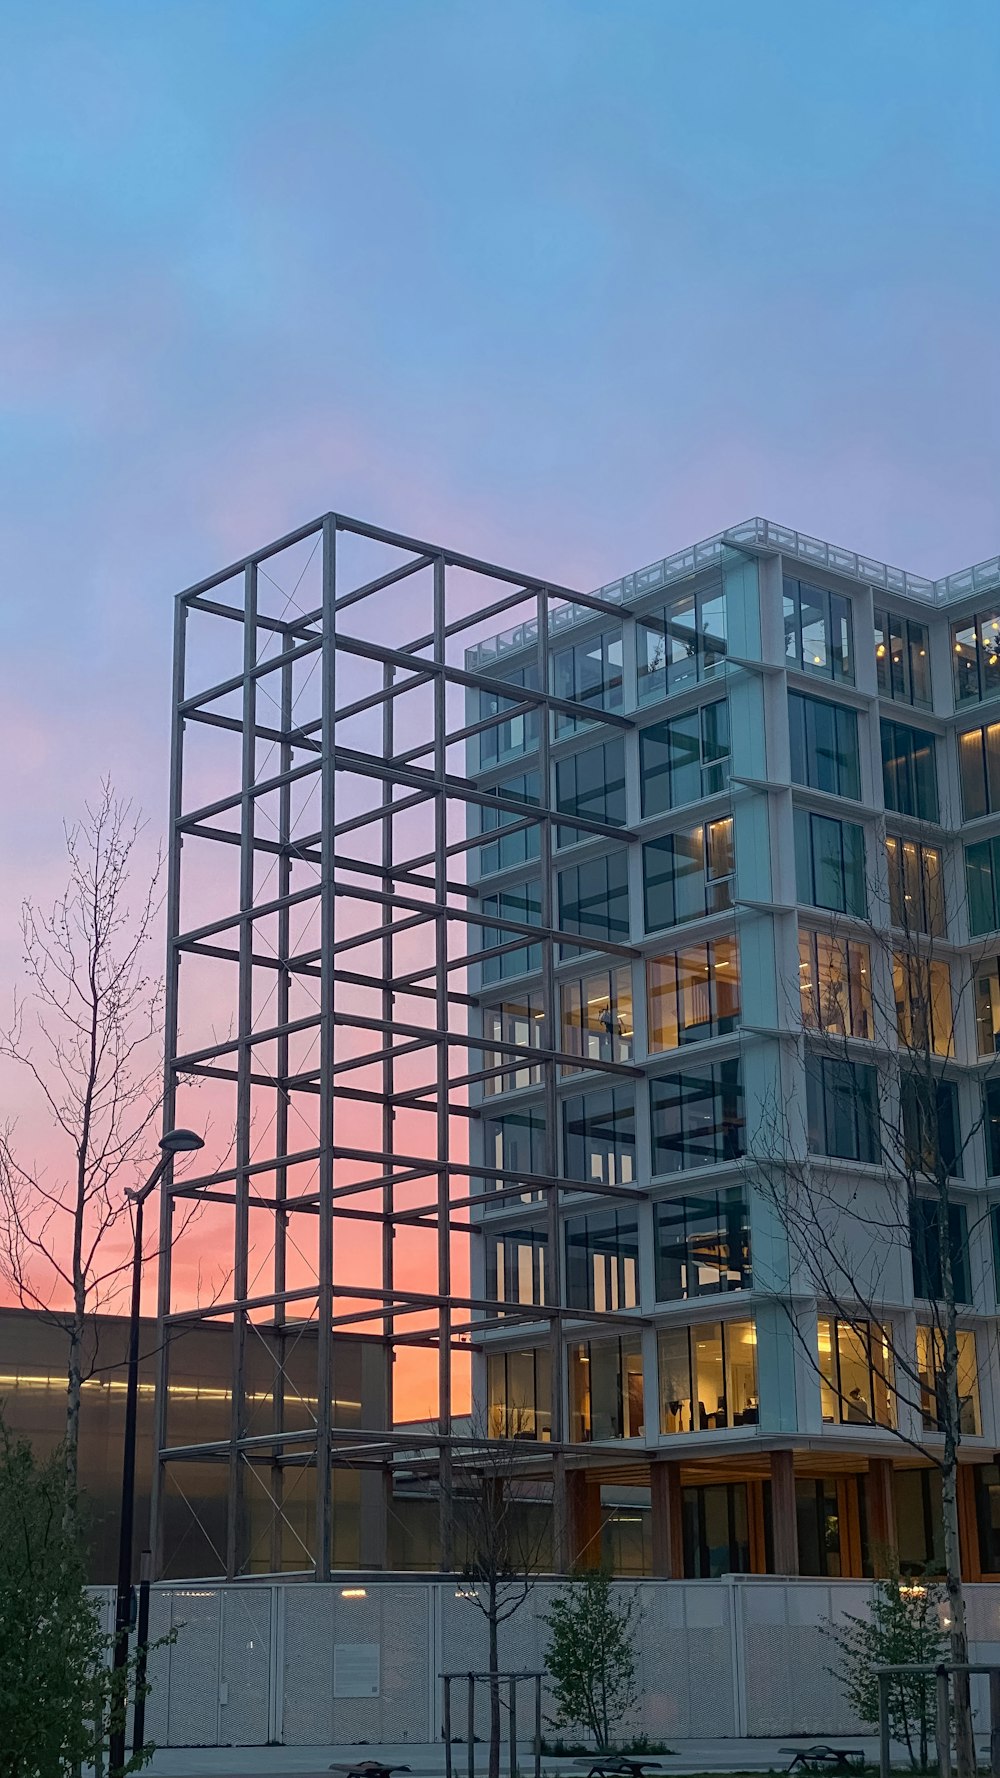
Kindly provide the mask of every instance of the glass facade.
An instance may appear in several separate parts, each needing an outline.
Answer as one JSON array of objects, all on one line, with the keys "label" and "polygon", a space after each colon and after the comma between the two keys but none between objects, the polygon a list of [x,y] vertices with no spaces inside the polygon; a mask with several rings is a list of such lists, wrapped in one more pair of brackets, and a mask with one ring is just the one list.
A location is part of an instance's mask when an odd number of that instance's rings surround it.
[{"label": "glass facade", "polygon": [[888,834],[886,839],[887,869],[891,920],[894,926],[907,932],[942,937],[946,934],[945,910],[941,852],[939,848]]},{"label": "glass facade", "polygon": [[[498,1043],[518,1045],[528,1049],[542,1047],[544,1038],[544,1014],[541,994],[537,992],[524,992],[514,998],[483,1009],[483,1036]],[[500,1093],[537,1085],[541,1083],[541,1067],[528,1061],[514,1060],[502,1051],[489,1049],[484,1047],[483,1067],[501,1070],[483,1082],[483,1092],[488,1098]]]},{"label": "glass facade", "polygon": [[794,833],[797,901],[805,904],[862,917],[867,913],[864,833],[861,826],[798,808],[794,812]]},{"label": "glass facade", "polygon": [[599,940],[606,939],[625,944],[630,935],[627,852],[619,851],[603,856],[586,860],[560,872],[557,880],[560,930]]},{"label": "glass facade", "polygon": [[[574,753],[556,762],[556,808],[560,813],[617,826],[626,823],[625,762],[624,739],[618,737]],[[557,830],[558,843],[564,846],[589,837],[586,830],[560,826]]]},{"label": "glass facade", "polygon": [[874,1027],[871,988],[871,964],[869,946],[858,941],[835,937],[823,932],[810,931],[799,927],[800,996],[803,1022],[806,1026],[829,1034],[868,1039],[874,1038]]},{"label": "glass facade", "polygon": [[980,1056],[992,1056],[1000,1052],[1000,972],[1000,960],[991,957],[978,966],[974,982],[974,1006],[976,1027],[977,1047]]},{"label": "glass facade", "polygon": [[[495,954],[484,956],[481,965],[481,979],[484,986],[537,970],[541,964],[541,951],[539,945],[519,941],[518,936],[501,927],[483,926],[481,946],[485,952],[495,949]],[[539,882],[535,880],[505,885],[502,889],[481,898],[480,907],[484,916],[520,924],[539,925],[541,921],[541,890]]]},{"label": "glass facade", "polygon": [[631,1184],[635,1178],[635,1116],[634,1091],[630,1086],[595,1090],[563,1099],[562,1106],[564,1172],[568,1181],[598,1181],[604,1184]]},{"label": "glass facade", "polygon": [[756,1329],[752,1319],[663,1328],[658,1332],[658,1355],[661,1434],[679,1434],[759,1423],[756,1356]]},{"label": "glass facade", "polygon": [[702,590],[679,593],[660,607],[644,612],[636,624],[638,692],[639,702],[659,700],[723,671],[727,649],[727,627],[725,599],[721,579]]},{"label": "glass facade", "polygon": [[[942,1391],[946,1390],[946,1376],[944,1332],[939,1328],[918,1324],[916,1334],[921,1413],[924,1431],[939,1432],[947,1412]],[[975,1333],[967,1329],[958,1329],[957,1334],[957,1379],[960,1430],[966,1436],[976,1436],[981,1432],[976,1344]]]},{"label": "glass facade", "polygon": [[930,709],[932,702],[928,628],[925,624],[884,609],[876,609],[874,614],[876,673],[879,696]]},{"label": "glass facade", "polygon": [[[561,1033],[560,1043],[563,1051],[581,1058],[581,1068],[589,1062],[630,1062],[633,1054],[634,1032],[631,969],[625,966],[617,969],[599,969],[560,983]],[[562,1074],[566,1076],[578,1071],[572,1064],[562,1064]]]},{"label": "glass facade", "polygon": [[551,1364],[548,1348],[540,1347],[523,1350],[490,1352],[487,1358],[487,1383],[489,1428],[491,1437],[533,1438],[546,1440],[551,1437]]},{"label": "glass facade", "polygon": [[977,936],[1000,929],[1000,838],[993,838],[965,847],[965,856],[968,916],[970,935]]},{"label": "glass facade", "polygon": [[958,735],[959,768],[964,820],[970,821],[1000,810],[1000,722],[965,731]]},{"label": "glass facade", "polygon": [[[930,1301],[943,1301],[944,1293],[939,1203],[936,1198],[915,1198],[910,1205],[910,1235],[914,1296]],[[964,1304],[971,1302],[969,1267],[967,1211],[963,1203],[949,1203],[947,1207],[948,1237],[948,1254],[955,1301]]]},{"label": "glass facade", "polygon": [[484,804],[479,807],[480,832],[495,837],[485,841],[479,849],[479,870],[483,876],[518,867],[539,857],[539,826],[536,820],[524,825],[527,810],[540,803],[540,781],[538,771],[532,771],[507,777],[490,787],[490,793],[526,805],[524,813],[505,808],[492,809]]},{"label": "glass facade", "polygon": [[951,634],[955,702],[957,706],[979,701],[1000,691],[1000,607],[994,606],[985,612],[968,617],[952,625]]},{"label": "glass facade", "polygon": [[647,842],[642,849],[644,919],[646,931],[655,931],[727,909],[731,905],[734,870],[732,817],[727,817],[686,830],[678,831]]},{"label": "glass facade", "polygon": [[849,707],[789,691],[788,700],[792,781],[816,790],[859,801],[861,794],[859,743],[857,713]]},{"label": "glass facade", "polygon": [[639,1299],[639,1222],[635,1208],[621,1209],[614,1208],[568,1217],[565,1230],[567,1303],[571,1306],[590,1310],[611,1311],[636,1307]]},{"label": "glass facade", "polygon": [[533,1230],[512,1230],[495,1237],[488,1237],[486,1244],[486,1295],[494,1301],[540,1305],[545,1302],[545,1270],[546,1240],[544,1234]]},{"label": "glass facade", "polygon": [[508,715],[503,713],[518,711],[517,687],[539,690],[538,664],[533,662],[518,668],[509,668],[493,673],[491,677],[509,682],[512,688],[509,698],[490,691],[480,690],[478,694],[478,719],[486,721],[495,716],[498,720],[479,735],[479,768],[484,771],[537,750],[539,739],[539,714],[537,704]]},{"label": "glass facade", "polygon": [[641,1350],[639,1335],[582,1342],[569,1347],[570,1437],[575,1441],[640,1438],[645,1432],[644,1395]]},{"label": "glass facade", "polygon": [[856,1425],[873,1424],[888,1427],[895,1426],[894,1379],[892,1329],[866,1320],[850,1320],[821,1315],[818,1320],[818,1348],[822,1417],[825,1422]]},{"label": "glass facade", "polygon": [[654,1207],[656,1291],[658,1301],[670,1301],[751,1288],[750,1245],[747,1206],[743,1187],[735,1186],[723,1190],[659,1202]]},{"label": "glass facade", "polygon": [[652,1078],[649,1083],[652,1173],[660,1175],[736,1160],[744,1153],[744,1111],[739,1058],[735,1058],[701,1068]]},{"label": "glass facade", "polygon": [[938,1179],[942,1163],[951,1177],[961,1177],[963,1172],[963,1145],[959,1119],[957,1087],[952,1080],[928,1079],[920,1060],[912,1073],[907,1073],[905,1057],[899,1083],[904,1165],[909,1173]]},{"label": "glass facade", "polygon": [[885,807],[900,814],[933,822],[939,821],[935,736],[906,724],[883,719],[880,726]]},{"label": "glass facade", "polygon": [[651,1052],[669,1050],[685,1044],[732,1032],[740,1021],[740,985],[738,952],[735,938],[722,938],[650,959],[647,963],[648,1046]]},{"label": "glass facade", "polygon": [[953,1049],[954,1035],[950,971],[947,963],[911,952],[893,954],[893,990],[896,1010],[897,1034],[901,1043],[916,1050],[930,1050],[936,1055],[947,1056]]},{"label": "glass facade", "polygon": [[[484,1123],[486,1156],[497,1168],[515,1175],[544,1172],[544,1151],[545,1121],[541,1110],[521,1109],[488,1118]],[[494,1178],[490,1190],[509,1189],[515,1181]],[[541,1196],[539,1192],[526,1192],[523,1196],[525,1202]]]},{"label": "glass facade", "polygon": [[875,1164],[881,1156],[878,1103],[878,1076],[875,1068],[845,1059],[806,1052],[806,1077],[808,1145],[811,1153]]},{"label": "glass facade", "polygon": [[[560,699],[575,702],[611,712],[621,711],[623,700],[622,636],[620,628],[616,627],[588,640],[558,648],[553,652],[550,681],[553,694]],[[567,712],[553,711],[553,734],[556,739],[573,733],[586,724],[586,716],[578,717]]]},{"label": "glass facade", "polygon": [[671,809],[722,792],[728,782],[730,745],[728,702],[721,698],[667,721],[645,727],[639,733],[641,812],[643,817],[660,815]]},{"label": "glass facade", "polygon": [[786,662],[790,667],[819,676],[850,683],[854,681],[853,621],[850,601],[843,596],[786,575],[783,582],[783,614]]}]

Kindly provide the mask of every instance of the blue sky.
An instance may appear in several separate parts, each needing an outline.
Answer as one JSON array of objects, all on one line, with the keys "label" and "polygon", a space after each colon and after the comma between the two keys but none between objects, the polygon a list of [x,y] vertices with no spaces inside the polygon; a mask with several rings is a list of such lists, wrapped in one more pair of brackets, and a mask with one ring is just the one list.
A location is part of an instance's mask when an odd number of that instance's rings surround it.
[{"label": "blue sky", "polygon": [[175,589],[329,506],[587,587],[757,511],[918,571],[938,575],[1000,549],[998,359],[1000,10],[987,4],[652,0],[368,0],[24,4],[7,0],[0,65],[0,477],[3,557],[1,730],[8,765],[0,795],[0,895],[12,902],[55,868],[60,825],[109,769],[161,827],[165,802],[171,596]]}]

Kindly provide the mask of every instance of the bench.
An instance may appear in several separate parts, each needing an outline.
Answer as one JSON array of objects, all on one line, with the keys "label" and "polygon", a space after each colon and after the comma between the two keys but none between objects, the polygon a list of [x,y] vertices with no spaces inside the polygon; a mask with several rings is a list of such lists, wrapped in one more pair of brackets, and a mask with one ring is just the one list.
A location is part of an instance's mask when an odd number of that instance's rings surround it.
[{"label": "bench", "polygon": [[587,1778],[644,1778],[647,1773],[661,1772],[664,1768],[657,1762],[625,1755],[607,1755],[576,1761],[577,1764],[588,1766]]},{"label": "bench", "polygon": [[827,1744],[815,1744],[807,1748],[779,1747],[779,1754],[793,1754],[792,1758],[786,1770],[790,1773],[800,1766],[804,1769],[820,1767],[839,1772],[857,1772],[863,1770],[865,1763],[864,1751],[856,1748],[833,1747]]}]

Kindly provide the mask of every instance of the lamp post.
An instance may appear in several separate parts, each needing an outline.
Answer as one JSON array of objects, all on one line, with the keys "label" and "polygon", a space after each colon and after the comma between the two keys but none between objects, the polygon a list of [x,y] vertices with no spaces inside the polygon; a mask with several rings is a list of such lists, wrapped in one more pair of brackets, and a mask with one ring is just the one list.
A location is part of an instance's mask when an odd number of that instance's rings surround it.
[{"label": "lamp post", "polygon": [[[123,1449],[118,1574],[116,1594],[115,1633],[113,1665],[116,1675],[127,1667],[131,1615],[134,1506],[143,1217],[143,1205],[178,1153],[198,1151],[204,1146],[203,1139],[191,1130],[175,1129],[166,1133],[160,1141],[161,1159],[140,1191],[127,1193],[135,1205],[134,1244],[127,1369],[126,1410]],[[113,1725],[109,1740],[109,1778],[124,1772],[125,1760],[124,1684],[120,1695],[115,1693],[121,1719]]]}]

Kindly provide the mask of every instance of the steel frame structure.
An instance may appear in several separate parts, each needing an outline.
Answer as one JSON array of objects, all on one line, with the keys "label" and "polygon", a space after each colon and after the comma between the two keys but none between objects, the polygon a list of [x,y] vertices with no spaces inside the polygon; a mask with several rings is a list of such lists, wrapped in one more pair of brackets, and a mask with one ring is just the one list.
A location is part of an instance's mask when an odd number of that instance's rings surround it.
[{"label": "steel frame structure", "polygon": [[[281,1555],[286,1489],[309,1470],[311,1532],[300,1566],[321,1579],[331,1574],[338,1470],[365,1471],[384,1507],[374,1535],[361,1534],[359,1568],[387,1566],[384,1505],[394,1468],[433,1474],[439,1502],[439,1566],[451,1569],[455,1469],[484,1444],[483,1424],[456,1419],[455,1375],[498,1329],[528,1323],[552,1355],[551,1441],[524,1440],[523,1464],[553,1483],[556,1566],[565,1561],[565,1501],[564,1320],[586,1324],[588,1312],[564,1307],[559,1204],[572,1191],[574,1208],[643,1191],[560,1177],[556,1140],[556,1078],[560,1066],[555,971],[562,941],[553,905],[550,712],[623,730],[630,717],[556,696],[548,687],[552,623],[630,620],[623,606],[331,513],[184,591],[176,600],[167,922],[165,1124],[214,1122],[219,1139],[206,1171],[170,1182],[162,1197],[159,1293],[160,1353],[153,1511],[157,1572],[162,1572],[164,1500],[187,1463],[225,1478],[225,1543],[217,1565],[230,1577],[297,1566]],[[528,1190],[547,1204],[545,1305],[514,1307],[489,1299],[469,1283],[468,1256],[493,1206],[516,1204]],[[232,1325],[232,1382],[228,1424],[197,1445],[176,1440],[166,1390],[178,1336],[206,1318]],[[484,805],[538,831],[541,925],[483,915],[473,868]],[[545,1101],[544,1166],[536,1173],[503,1171],[475,1139],[485,1086],[519,1064],[538,1070]],[[544,1045],[529,1048],[483,1036],[475,987],[479,963],[529,943],[540,948]],[[492,726],[534,714],[542,798],[537,807],[482,789],[467,769],[467,742]],[[465,644],[519,609],[534,628],[537,687],[516,687],[498,672],[468,671]],[[360,1331],[379,1354],[380,1412],[344,1425],[336,1407],[335,1343]],[[420,1425],[393,1380],[393,1361],[420,1347],[436,1355],[436,1416]],[[193,1036],[184,993],[203,969],[224,984],[231,1028]],[[180,1274],[183,1243],[200,1242],[225,1261],[225,1286],[203,1301]],[[272,1529],[251,1560],[248,1496]],[[574,816],[576,827],[623,840],[622,830]],[[633,947],[587,939],[587,948],[632,958]],[[232,638],[239,648],[229,672],[211,666]],[[589,1065],[625,1077],[640,1070],[609,1060]],[[192,625],[210,665],[193,666]],[[210,775],[191,747],[212,744]],[[308,1350],[309,1383],[289,1356]],[[235,853],[239,878],[220,890]],[[271,1366],[260,1391],[262,1340]]]}]

